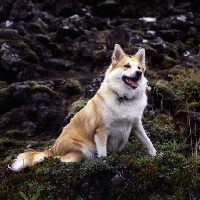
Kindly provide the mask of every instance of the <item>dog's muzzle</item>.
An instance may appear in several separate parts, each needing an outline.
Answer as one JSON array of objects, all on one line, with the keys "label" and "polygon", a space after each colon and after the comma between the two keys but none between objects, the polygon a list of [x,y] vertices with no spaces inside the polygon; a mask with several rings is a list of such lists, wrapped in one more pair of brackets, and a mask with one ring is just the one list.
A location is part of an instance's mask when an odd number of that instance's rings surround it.
[{"label": "dog's muzzle", "polygon": [[136,71],[134,76],[133,77],[123,76],[122,79],[126,85],[130,86],[132,89],[136,89],[139,85],[138,82],[141,78],[142,74],[142,72],[138,70],[139,71]]}]

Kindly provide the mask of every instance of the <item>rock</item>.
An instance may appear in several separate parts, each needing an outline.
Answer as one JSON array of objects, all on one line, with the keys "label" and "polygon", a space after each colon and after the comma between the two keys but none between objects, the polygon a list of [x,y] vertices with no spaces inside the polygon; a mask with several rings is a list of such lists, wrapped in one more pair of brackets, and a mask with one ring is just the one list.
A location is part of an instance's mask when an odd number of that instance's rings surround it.
[{"label": "rock", "polygon": [[111,17],[116,16],[116,13],[120,13],[120,6],[119,6],[117,1],[113,0],[106,0],[98,4],[98,12],[101,13],[102,16],[105,17]]},{"label": "rock", "polygon": [[88,98],[92,98],[95,94],[99,88],[101,84],[101,83],[103,80],[105,75],[103,74],[101,74],[99,75],[92,80],[90,84],[86,86],[85,97]]},{"label": "rock", "polygon": [[160,0],[155,0],[154,3],[154,7],[156,8],[156,12],[159,14],[164,15],[168,15],[172,13],[174,8],[174,0],[168,0],[164,1]]},{"label": "rock", "polygon": [[50,49],[44,45],[42,43],[35,40],[30,40],[33,39],[34,38],[29,38],[31,39],[27,41],[29,43],[31,51],[33,51],[39,59],[43,60],[43,59],[52,57],[52,53]]},{"label": "rock", "polygon": [[23,130],[26,134],[26,136],[30,137],[34,136],[37,132],[37,127],[34,123],[30,121],[27,121],[22,124]]},{"label": "rock", "polygon": [[72,38],[70,39],[75,39],[81,36],[82,32],[83,34],[84,26],[83,22],[80,17],[80,16],[76,14],[66,19],[63,19],[61,26],[58,30],[56,35],[55,39],[59,41],[64,41],[64,38],[67,37]]},{"label": "rock", "polygon": [[200,68],[200,63],[199,65],[200,61],[200,57],[199,55],[195,55],[194,52],[189,51],[185,51],[182,55],[181,64],[187,67],[193,68],[196,67]]},{"label": "rock", "polygon": [[15,106],[19,106],[27,103],[28,102],[28,98],[26,98],[30,95],[31,91],[31,88],[29,84],[25,83],[21,83],[13,85],[11,91],[12,101]]},{"label": "rock", "polygon": [[27,0],[17,0],[13,5],[12,10],[10,16],[11,20],[13,19],[18,21],[21,20],[27,20],[28,18],[32,17],[33,13],[34,6],[32,2],[33,1]]},{"label": "rock", "polygon": [[92,60],[93,53],[96,49],[97,48],[95,44],[87,43],[83,43],[85,44],[82,44],[80,48],[81,62],[83,65],[88,62],[91,62]]},{"label": "rock", "polygon": [[47,70],[49,69],[46,69],[40,65],[38,64],[31,64],[25,68],[24,69],[23,71],[18,74],[16,78],[18,80],[16,81],[27,80],[37,80],[42,78],[46,76],[47,76],[48,72]]},{"label": "rock", "polygon": [[49,59],[44,59],[44,67],[47,68],[58,70],[67,71],[74,68],[74,62],[62,59],[56,58],[47,58]]},{"label": "rock", "polygon": [[92,54],[92,63],[93,67],[91,68],[96,69],[98,67],[103,68],[105,65],[106,51],[104,50],[94,50]]},{"label": "rock", "polygon": [[59,0],[55,2],[53,2],[52,7],[52,9],[56,16],[62,16],[66,18],[67,18],[78,13],[81,13],[82,11],[82,9],[83,5],[77,1],[75,0],[76,1],[66,0]]},{"label": "rock", "polygon": [[158,35],[163,37],[166,41],[171,42],[173,42],[177,39],[183,39],[184,35],[182,31],[175,29],[171,29],[169,30],[160,30],[158,31]]},{"label": "rock", "polygon": [[36,117],[38,128],[39,126],[42,130],[43,129],[47,127],[57,118],[58,114],[59,113],[55,112],[57,111],[49,107],[45,106],[41,106],[41,108],[40,106],[37,112],[37,119]]},{"label": "rock", "polygon": [[46,93],[37,92],[35,93],[34,93],[30,95],[29,103],[31,103],[37,107],[37,106],[44,105],[49,106],[50,104],[51,99],[49,95]]},{"label": "rock", "polygon": [[[2,63],[4,62],[9,64],[7,65],[3,65],[2,67],[8,70],[11,68],[12,71],[16,71],[17,70],[16,68],[17,64],[21,62],[21,59],[20,59],[18,54],[12,52],[14,52],[14,51],[8,44],[4,43],[3,44],[1,47],[0,51],[2,55],[1,57],[2,61]],[[16,66],[12,67],[14,65]]]},{"label": "rock", "polygon": [[115,44],[119,44],[122,48],[128,48],[130,47],[132,43],[131,42],[133,36],[134,38],[132,31],[127,27],[123,25],[117,27],[107,35],[106,40],[106,45],[108,49],[113,49],[113,48]]}]

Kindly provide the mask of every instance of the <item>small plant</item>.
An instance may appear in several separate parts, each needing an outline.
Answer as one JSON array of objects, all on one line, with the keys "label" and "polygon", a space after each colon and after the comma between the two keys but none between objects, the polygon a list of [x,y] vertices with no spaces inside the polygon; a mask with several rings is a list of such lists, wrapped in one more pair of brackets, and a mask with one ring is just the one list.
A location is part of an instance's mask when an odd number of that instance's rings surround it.
[{"label": "small plant", "polygon": [[40,195],[40,190],[37,190],[36,194],[32,194],[34,195],[30,198],[25,195],[27,194],[24,194],[21,190],[20,193],[21,197],[25,200],[37,200]]},{"label": "small plant", "polygon": [[[181,108],[187,109],[190,104],[193,103],[198,102],[200,99],[200,76],[199,69],[190,69],[188,70],[181,70],[179,74],[175,76],[173,81],[172,84],[174,84],[175,93],[175,97],[178,101],[183,107]],[[180,106],[177,107],[180,108]]]}]

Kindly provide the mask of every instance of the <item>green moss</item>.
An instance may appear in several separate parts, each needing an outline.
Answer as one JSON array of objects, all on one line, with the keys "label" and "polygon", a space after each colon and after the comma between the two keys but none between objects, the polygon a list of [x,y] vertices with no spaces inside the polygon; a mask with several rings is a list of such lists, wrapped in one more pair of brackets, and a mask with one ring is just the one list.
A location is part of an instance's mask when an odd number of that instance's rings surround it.
[{"label": "green moss", "polygon": [[110,6],[114,6],[118,4],[118,3],[113,0],[107,0],[103,2],[98,4],[98,7]]},{"label": "green moss", "polygon": [[194,38],[188,38],[186,41],[186,45],[190,47],[191,48],[195,49],[197,47],[195,43],[193,42],[195,41]]},{"label": "green moss", "polygon": [[75,94],[79,94],[82,93],[83,90],[81,85],[79,81],[75,79],[71,78],[69,79],[68,79],[62,89],[62,91],[66,92],[73,95]]},{"label": "green moss", "polygon": [[46,45],[50,43],[51,41],[50,37],[47,36],[42,34],[37,34],[35,35],[36,39],[37,40],[43,44]]},{"label": "green moss", "polygon": [[10,138],[22,138],[26,135],[25,132],[18,130],[10,130],[6,132],[5,135]]},{"label": "green moss", "polygon": [[30,26],[32,32],[36,34],[41,33],[43,33],[44,32],[42,26],[41,27],[39,23],[29,23],[29,27]]},{"label": "green moss", "polygon": [[36,53],[30,49],[27,49],[29,50],[25,53],[24,58],[25,60],[33,62],[38,62],[39,60],[39,59]]},{"label": "green moss", "polygon": [[79,100],[75,102],[70,106],[68,110],[68,114],[66,118],[66,121],[68,121],[79,111],[87,104],[88,100],[86,99],[79,99]]},{"label": "green moss", "polygon": [[105,62],[105,50],[95,50],[94,52],[93,50],[92,58],[93,66],[96,67],[104,67],[104,65],[103,65]]},{"label": "green moss", "polygon": [[163,100],[166,99],[173,99],[174,93],[174,91],[171,85],[168,81],[163,80],[159,80],[156,84],[156,89],[158,93],[162,96]]},{"label": "green moss", "polygon": [[7,85],[5,81],[0,81],[0,90],[7,87]]},{"label": "green moss", "polygon": [[175,65],[174,67],[168,70],[169,75],[167,76],[172,76],[172,78],[175,76],[179,75],[180,73],[184,74],[185,72],[185,67],[181,65]]},{"label": "green moss", "polygon": [[149,131],[153,137],[156,141],[161,141],[162,143],[165,139],[166,138],[170,138],[175,137],[174,124],[173,120],[173,116],[169,115],[170,114],[163,113],[159,111],[155,111],[155,112],[147,114],[144,115],[143,120],[144,124],[148,124],[148,125],[150,129]]},{"label": "green moss", "polygon": [[[19,173],[12,173],[7,175],[6,179],[2,180],[0,187],[0,199],[21,199],[20,193],[24,193],[28,197],[32,197],[40,191],[39,199],[66,199],[66,195],[68,199],[88,199],[89,197],[101,199],[116,199],[120,197],[120,199],[156,199],[156,197],[161,197],[161,199],[187,199],[187,192],[190,191],[194,194],[199,195],[200,178],[197,172],[197,167],[199,162],[198,158],[181,154],[174,151],[177,148],[183,147],[184,144],[178,143],[174,145],[170,143],[156,143],[155,146],[158,152],[162,154],[153,158],[147,155],[141,143],[136,140],[131,140],[121,153],[110,155],[107,157],[97,158],[89,162],[69,163],[61,163],[58,159],[48,158],[42,163],[36,165]],[[113,191],[113,178],[120,180],[120,184],[116,184]]]},{"label": "green moss", "polygon": [[162,69],[169,69],[173,67],[177,64],[177,61],[176,61],[172,58],[166,55],[164,55],[163,58],[163,60],[161,64]]},{"label": "green moss", "polygon": [[107,29],[106,30],[100,31],[94,31],[84,30],[84,35],[86,35],[87,41],[89,43],[98,43],[105,44],[106,39],[107,35],[112,31]]},{"label": "green moss", "polygon": [[29,84],[32,88],[31,87],[32,92],[44,92],[50,95],[51,96],[58,96],[58,93],[54,91],[50,88],[46,86],[38,84],[38,83],[34,81],[30,81],[28,82]]},{"label": "green moss", "polygon": [[189,69],[183,69],[178,75],[174,76],[172,81],[171,82],[172,86],[173,85],[175,93],[175,98],[177,101],[177,108],[180,109],[188,109],[189,104],[194,105],[194,103],[199,101],[200,97],[200,76],[199,69],[197,68],[193,68]]},{"label": "green moss", "polygon": [[145,36],[144,32],[141,30],[132,30],[132,33],[142,35],[140,36]]},{"label": "green moss", "polygon": [[23,57],[26,61],[30,61],[37,62],[39,61],[39,59],[37,55],[34,51],[32,51],[28,44],[23,41],[19,40],[20,41],[14,41],[16,42],[12,43],[12,47],[13,47],[17,49],[21,51],[19,52],[21,57]]},{"label": "green moss", "polygon": [[12,40],[10,41],[15,40],[16,40],[20,38],[21,38],[18,34],[16,30],[10,29],[0,29],[0,38],[4,38],[0,41],[5,40]]},{"label": "green moss", "polygon": [[155,83],[155,81],[158,76],[156,72],[148,67],[149,66],[146,66],[147,70],[145,73],[146,78],[150,81],[151,81],[151,86],[153,84],[154,87],[156,85],[152,83]]}]

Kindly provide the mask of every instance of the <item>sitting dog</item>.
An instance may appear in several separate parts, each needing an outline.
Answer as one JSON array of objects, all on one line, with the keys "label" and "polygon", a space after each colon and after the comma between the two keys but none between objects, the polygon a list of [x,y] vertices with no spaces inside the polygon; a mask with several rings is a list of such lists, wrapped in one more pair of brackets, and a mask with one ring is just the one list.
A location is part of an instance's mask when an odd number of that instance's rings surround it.
[{"label": "sitting dog", "polygon": [[107,156],[107,152],[118,152],[122,150],[127,143],[131,130],[147,149],[149,154],[153,156],[156,156],[156,151],[146,134],[142,125],[141,120],[144,110],[147,104],[147,98],[146,94],[147,84],[147,80],[144,76],[145,69],[145,49],[140,49],[134,56],[127,56],[123,51],[120,45],[116,44],[113,51],[111,64],[106,72],[104,80],[93,98],[88,101],[87,105],[83,108],[71,119],[70,123],[63,128],[62,132],[51,148],[42,152],[27,152],[20,154],[12,164],[10,168],[15,171],[19,171],[26,167],[30,167],[39,162],[43,161],[46,156],[58,157],[63,162],[77,162],[84,158],[86,160],[92,160],[97,154],[98,157]]}]

